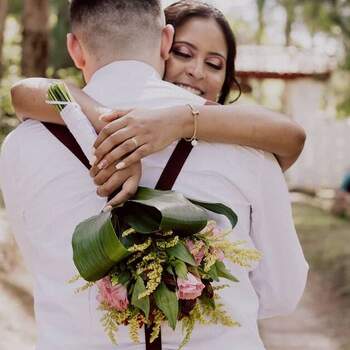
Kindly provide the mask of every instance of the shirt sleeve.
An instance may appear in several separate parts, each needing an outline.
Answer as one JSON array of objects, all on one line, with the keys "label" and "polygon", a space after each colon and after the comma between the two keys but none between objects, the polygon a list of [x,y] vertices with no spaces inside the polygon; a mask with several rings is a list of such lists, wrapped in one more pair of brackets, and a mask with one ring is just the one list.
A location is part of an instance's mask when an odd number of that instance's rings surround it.
[{"label": "shirt sleeve", "polygon": [[262,252],[263,257],[257,268],[250,273],[251,281],[259,298],[259,319],[267,318],[290,313],[294,311],[303,294],[307,279],[308,267],[294,226],[288,189],[282,172],[274,156],[265,152],[262,162],[260,181],[260,192],[255,207],[253,204],[252,221],[252,239],[257,249]]},{"label": "shirt sleeve", "polygon": [[4,201],[8,218],[13,232],[16,232],[19,224],[19,220],[16,220],[16,215],[21,215],[23,211],[22,201],[18,200],[21,196],[19,191],[18,180],[19,182],[17,169],[20,169],[20,152],[21,144],[16,142],[17,140],[13,140],[13,135],[9,134],[5,139],[2,145],[0,153],[0,187]]},{"label": "shirt sleeve", "polygon": [[67,127],[70,131],[78,143],[87,158],[92,165],[94,157],[93,152],[93,145],[97,138],[97,134],[87,117],[82,111],[78,104],[73,103],[66,106],[61,113],[61,116],[65,123]]}]

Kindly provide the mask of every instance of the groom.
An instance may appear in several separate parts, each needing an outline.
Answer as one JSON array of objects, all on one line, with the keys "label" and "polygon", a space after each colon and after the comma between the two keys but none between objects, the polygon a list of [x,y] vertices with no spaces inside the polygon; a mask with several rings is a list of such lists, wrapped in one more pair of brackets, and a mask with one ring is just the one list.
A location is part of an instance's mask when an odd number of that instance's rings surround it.
[{"label": "groom", "polygon": [[[71,237],[76,225],[83,220],[98,213],[105,206],[106,200],[97,196],[95,187],[85,166],[39,122],[27,120],[9,135],[3,145],[0,163],[0,177],[9,219],[26,263],[34,278],[35,313],[38,330],[38,342],[36,350],[80,350],[145,349],[144,344],[134,345],[129,340],[126,327],[120,327],[118,334],[118,346],[112,346],[104,333],[99,321],[101,314],[97,309],[96,290],[74,295],[75,286],[66,283],[76,273],[72,258]],[[247,271],[228,266],[241,282],[232,285],[221,293],[226,308],[241,325],[238,329],[215,326],[201,326],[194,330],[192,340],[185,349],[191,350],[216,349],[229,350],[234,345],[240,350],[260,350],[265,349],[258,334],[257,319],[293,311],[303,293],[308,269],[293,226],[287,188],[279,166],[272,155],[243,147],[199,142],[190,155],[173,188],[197,200],[224,202],[238,214],[239,222],[230,239],[242,240],[262,251],[264,256],[257,268]],[[187,104],[200,105],[206,103],[201,98],[161,80],[164,70],[164,63],[171,48],[173,29],[165,24],[159,0],[71,0],[72,33],[68,38],[68,49],[77,67],[82,71],[87,82],[85,91],[97,100],[111,108],[129,108],[140,107],[153,108]],[[170,146],[163,151],[148,157],[143,161],[141,185],[154,187],[174,148]],[[165,325],[162,329],[163,346],[165,350],[177,348],[182,338],[180,330],[174,332]],[[222,217],[214,217],[220,225],[228,226]]]}]

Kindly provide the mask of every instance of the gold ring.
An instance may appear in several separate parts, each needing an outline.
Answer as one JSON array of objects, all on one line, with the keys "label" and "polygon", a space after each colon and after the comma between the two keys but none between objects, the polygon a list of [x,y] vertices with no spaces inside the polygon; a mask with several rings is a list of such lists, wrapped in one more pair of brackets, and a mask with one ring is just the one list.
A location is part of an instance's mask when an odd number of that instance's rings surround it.
[{"label": "gold ring", "polygon": [[135,148],[138,148],[138,143],[135,137],[134,137],[131,139],[135,145]]}]

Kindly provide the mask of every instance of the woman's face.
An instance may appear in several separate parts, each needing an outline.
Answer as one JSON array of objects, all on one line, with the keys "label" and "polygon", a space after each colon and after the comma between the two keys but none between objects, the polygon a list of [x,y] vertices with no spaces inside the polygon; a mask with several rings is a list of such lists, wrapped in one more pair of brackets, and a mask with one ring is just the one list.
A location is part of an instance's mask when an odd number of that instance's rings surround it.
[{"label": "woman's face", "polygon": [[220,27],[214,19],[201,18],[192,18],[176,29],[176,34],[171,54],[166,66],[165,80],[185,89],[208,100],[216,101],[221,91],[225,79],[227,56],[227,47],[224,35]]}]

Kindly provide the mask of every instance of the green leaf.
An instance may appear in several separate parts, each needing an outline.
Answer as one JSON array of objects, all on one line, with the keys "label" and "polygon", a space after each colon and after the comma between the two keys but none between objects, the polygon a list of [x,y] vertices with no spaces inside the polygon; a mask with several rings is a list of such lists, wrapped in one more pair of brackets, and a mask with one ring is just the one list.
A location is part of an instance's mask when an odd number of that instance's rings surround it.
[{"label": "green leaf", "polygon": [[176,275],[181,278],[186,279],[188,271],[186,265],[183,261],[176,259],[173,264],[175,269]]},{"label": "green leaf", "polygon": [[233,228],[235,227],[238,221],[238,218],[234,211],[230,208],[223,204],[219,203],[211,203],[198,201],[193,199],[189,199],[193,204],[197,205],[206,209],[212,212],[226,216],[230,222]]},{"label": "green leaf", "polygon": [[149,317],[150,307],[150,303],[149,296],[144,297],[140,299],[139,300],[139,295],[144,292],[146,291],[145,285],[143,279],[139,276],[138,276],[134,287],[132,297],[131,304],[138,308],[142,310],[147,318]]},{"label": "green leaf", "polygon": [[157,306],[164,314],[168,320],[170,327],[175,330],[178,317],[179,309],[179,305],[177,297],[175,292],[170,291],[163,282],[162,282],[157,289],[154,294],[155,301]]},{"label": "green leaf", "polygon": [[131,276],[129,272],[125,271],[124,271],[119,274],[118,273],[117,280],[118,278],[118,283],[125,285],[127,285],[130,280]]},{"label": "green leaf", "polygon": [[228,269],[226,267],[223,262],[219,261],[216,261],[215,265],[214,265],[216,268],[218,276],[229,280],[233,282],[239,282],[239,281],[236,277],[232,275]]},{"label": "green leaf", "polygon": [[216,266],[216,264],[215,264],[213,265],[212,265],[210,269],[207,273],[207,275],[215,281],[219,281],[219,277],[218,272]]},{"label": "green leaf", "polygon": [[141,233],[151,233],[160,230],[166,231],[173,230],[183,232],[187,234],[193,234],[199,232],[206,226],[208,219],[207,212],[202,208],[192,203],[185,198],[183,194],[172,191],[163,191],[155,190],[143,187],[139,187],[138,191],[133,199],[126,202],[123,207],[124,217],[127,223],[137,231]]},{"label": "green leaf", "polygon": [[166,269],[167,272],[173,276],[176,276],[174,274],[173,267],[170,265],[168,265]]},{"label": "green leaf", "polygon": [[188,250],[186,246],[181,242],[180,242],[175,246],[173,247],[166,250],[166,251],[169,256],[170,257],[174,257],[190,265],[195,266],[196,266],[196,264],[192,255]]},{"label": "green leaf", "polygon": [[203,294],[200,297],[201,302],[206,305],[213,309],[214,311],[216,307],[214,298],[210,298]]},{"label": "green leaf", "polygon": [[113,266],[131,254],[120,241],[112,225],[110,213],[101,213],[100,215],[92,217],[78,225],[75,230],[72,238],[73,258],[76,267],[83,278],[88,281],[94,282],[106,276]]},{"label": "green leaf", "polygon": [[[64,82],[60,82],[58,83],[54,83],[49,87],[48,92],[48,98],[50,101],[67,102],[73,102],[74,100],[68,88]],[[66,105],[58,104],[54,106],[59,112],[63,110]]]}]

